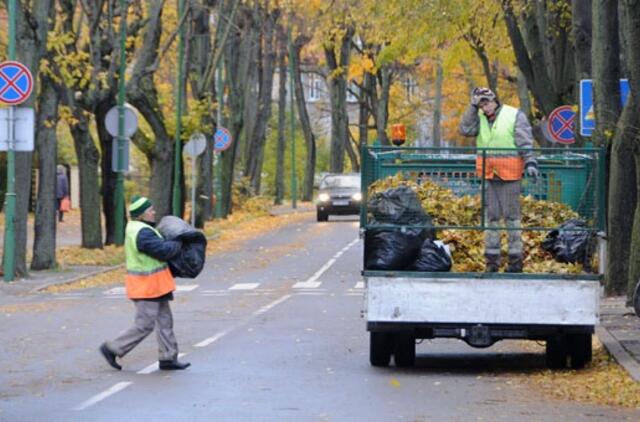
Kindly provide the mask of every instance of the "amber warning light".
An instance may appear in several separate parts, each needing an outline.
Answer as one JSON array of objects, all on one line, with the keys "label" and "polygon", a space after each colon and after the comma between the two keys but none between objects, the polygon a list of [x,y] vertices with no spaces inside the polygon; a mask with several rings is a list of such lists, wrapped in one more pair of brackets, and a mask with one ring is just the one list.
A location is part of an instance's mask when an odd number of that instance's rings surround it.
[{"label": "amber warning light", "polygon": [[397,146],[400,146],[405,143],[406,139],[406,129],[404,125],[405,124],[393,124],[391,130],[391,139],[393,144]]}]

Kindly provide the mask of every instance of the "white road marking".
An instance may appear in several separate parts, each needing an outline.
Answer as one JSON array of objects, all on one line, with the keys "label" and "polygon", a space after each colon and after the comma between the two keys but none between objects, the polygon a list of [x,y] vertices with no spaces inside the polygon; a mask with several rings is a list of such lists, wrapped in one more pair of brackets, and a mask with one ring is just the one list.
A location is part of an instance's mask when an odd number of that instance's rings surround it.
[{"label": "white road marking", "polygon": [[260,283],[238,283],[233,285],[227,290],[251,290],[255,289],[260,286]]},{"label": "white road marking", "polygon": [[364,287],[364,282],[363,281],[357,282],[353,289],[364,289],[365,285]]},{"label": "white road marking", "polygon": [[218,333],[213,336],[193,345],[193,347],[201,348],[209,345],[215,342],[227,334],[236,329],[246,324],[250,320],[254,317],[265,313],[273,308],[278,305],[291,298],[291,295],[285,295],[255,311],[247,320],[241,322]]},{"label": "white road marking", "polygon": [[86,401],[79,405],[72,410],[83,410],[95,404],[124,389],[133,383],[128,381],[126,382],[121,382],[117,383],[110,388],[92,397]]},{"label": "white road marking", "polygon": [[299,282],[295,283],[292,287],[296,289],[307,288],[315,288],[319,287],[323,283],[316,280],[333,265],[340,256],[359,241],[359,238],[357,238],[351,242],[338,252],[314,274],[310,278],[303,282]]}]

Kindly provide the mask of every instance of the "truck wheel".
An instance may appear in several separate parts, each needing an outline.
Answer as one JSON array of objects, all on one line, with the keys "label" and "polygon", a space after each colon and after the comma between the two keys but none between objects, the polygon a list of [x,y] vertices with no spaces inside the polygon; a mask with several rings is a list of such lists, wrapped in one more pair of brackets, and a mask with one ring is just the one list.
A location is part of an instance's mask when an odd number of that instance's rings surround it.
[{"label": "truck wheel", "polygon": [[406,334],[396,334],[394,343],[394,355],[395,365],[398,367],[412,367],[415,363],[415,337],[411,334]]},{"label": "truck wheel", "polygon": [[317,221],[320,222],[324,222],[328,221],[328,214],[319,210],[317,212]]},{"label": "truck wheel", "polygon": [[565,335],[560,334],[548,338],[546,342],[546,360],[547,366],[551,369],[562,369],[566,368],[567,362],[567,343]]},{"label": "truck wheel", "polygon": [[591,334],[583,333],[576,334],[572,334],[568,335],[568,350],[570,358],[570,365],[572,369],[581,369],[592,360],[592,338]]},{"label": "truck wheel", "polygon": [[370,332],[370,365],[384,367],[389,366],[392,348],[391,334],[382,332]]}]

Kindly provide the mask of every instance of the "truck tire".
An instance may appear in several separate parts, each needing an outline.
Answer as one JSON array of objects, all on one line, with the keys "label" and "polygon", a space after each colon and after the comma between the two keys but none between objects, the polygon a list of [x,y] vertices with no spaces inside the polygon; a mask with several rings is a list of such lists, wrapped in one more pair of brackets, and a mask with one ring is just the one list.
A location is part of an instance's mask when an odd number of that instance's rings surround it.
[{"label": "truck tire", "polygon": [[546,360],[547,366],[551,369],[565,369],[567,365],[568,350],[567,349],[567,341],[566,336],[562,334],[559,334],[554,336],[549,337],[546,342]]},{"label": "truck tire", "polygon": [[394,341],[394,359],[396,367],[413,367],[415,363],[415,339],[413,335],[403,333],[401,334],[396,334]]},{"label": "truck tire", "polygon": [[324,222],[328,221],[328,214],[319,210],[317,212],[317,221],[320,222]]},{"label": "truck tire", "polygon": [[392,351],[392,338],[390,333],[378,332],[370,332],[370,363],[372,366],[385,367],[389,365]]},{"label": "truck tire", "polygon": [[592,336],[588,333],[577,333],[575,334],[569,334],[567,337],[568,351],[570,359],[570,365],[572,369],[583,369],[592,359]]}]

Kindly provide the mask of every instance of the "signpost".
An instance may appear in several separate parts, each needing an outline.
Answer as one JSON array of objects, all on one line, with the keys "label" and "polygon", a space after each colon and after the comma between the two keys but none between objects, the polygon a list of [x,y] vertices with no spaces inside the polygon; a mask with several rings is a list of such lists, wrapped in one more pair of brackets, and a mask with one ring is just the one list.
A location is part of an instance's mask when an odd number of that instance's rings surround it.
[{"label": "signpost", "polygon": [[196,158],[203,153],[206,147],[206,137],[201,133],[193,133],[185,146],[184,145],[183,153],[189,155],[191,158],[192,165],[191,180],[191,223],[195,228],[195,212],[196,204],[195,200],[196,190]]},{"label": "signpost", "polygon": [[552,139],[554,141],[558,143],[568,145],[575,142],[575,116],[576,114],[571,105],[564,105],[553,110],[547,121],[547,127],[548,133]]},{"label": "signpost", "polygon": [[123,132],[121,137],[119,133],[120,106],[113,106],[107,113],[105,117],[105,127],[109,133],[114,137],[112,145],[112,172],[126,172],[129,168],[129,155],[130,157],[129,141],[130,137],[135,133],[138,127],[138,118],[134,107],[127,103],[123,107]]},{"label": "signpost", "polygon": [[[0,140],[1,150],[7,150],[7,183],[5,207],[5,225],[3,267],[5,281],[13,281],[15,274],[15,232],[14,219],[16,203],[15,180],[15,151],[33,151],[34,116],[33,109],[27,108],[17,109],[15,106],[27,100],[31,94],[33,87],[33,78],[28,68],[23,64],[13,60],[0,63],[0,102],[10,106],[0,117],[3,121],[0,125]],[[15,2],[9,1],[9,59],[15,58]]]},{"label": "signpost", "polygon": [[[593,103],[593,85],[592,80],[588,79],[580,80],[580,135],[587,137],[592,136],[592,134],[595,129],[595,117]],[[625,105],[629,95],[630,90],[628,80],[626,79],[620,79],[620,92],[622,105]]]}]

